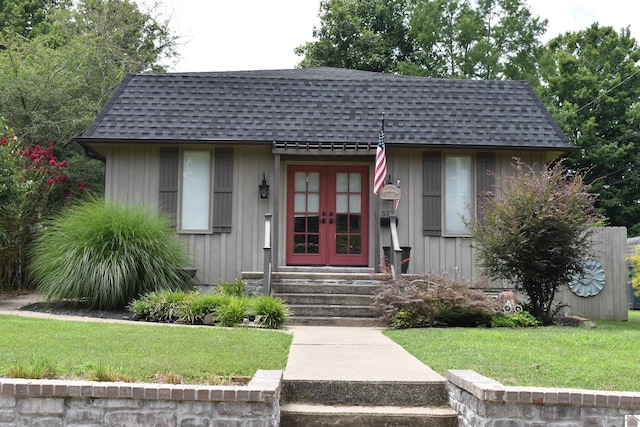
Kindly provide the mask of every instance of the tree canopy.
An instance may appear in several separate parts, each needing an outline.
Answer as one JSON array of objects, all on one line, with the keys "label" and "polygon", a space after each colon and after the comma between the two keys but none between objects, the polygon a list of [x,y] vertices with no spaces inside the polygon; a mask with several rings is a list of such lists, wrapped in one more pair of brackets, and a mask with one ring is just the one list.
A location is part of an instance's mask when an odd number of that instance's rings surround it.
[{"label": "tree canopy", "polygon": [[299,66],[331,66],[366,70],[438,77],[479,78],[489,79],[502,78],[534,79],[537,75],[535,58],[541,45],[539,38],[545,31],[547,22],[531,15],[524,0],[480,0],[473,3],[467,0],[323,0],[320,9],[321,26],[313,32],[315,40],[299,47],[296,52],[304,57]]},{"label": "tree canopy", "polygon": [[410,33],[406,16],[413,0],[322,0],[320,4],[320,12],[322,24],[320,28],[314,28],[313,33],[315,40],[297,48],[296,52],[304,57],[300,65],[304,67],[325,66],[372,71],[398,72],[399,63],[415,61],[415,41]]},{"label": "tree canopy", "polygon": [[565,133],[580,150],[571,157],[570,168],[587,170],[586,179],[599,196],[597,204],[600,211],[608,218],[611,225],[628,227],[630,235],[640,235],[640,134],[637,129],[640,118],[640,68],[637,64],[640,59],[640,48],[627,27],[618,32],[611,28],[594,25],[584,30],[559,36],[551,40],[541,66],[543,82],[539,90],[545,104],[556,118]]}]

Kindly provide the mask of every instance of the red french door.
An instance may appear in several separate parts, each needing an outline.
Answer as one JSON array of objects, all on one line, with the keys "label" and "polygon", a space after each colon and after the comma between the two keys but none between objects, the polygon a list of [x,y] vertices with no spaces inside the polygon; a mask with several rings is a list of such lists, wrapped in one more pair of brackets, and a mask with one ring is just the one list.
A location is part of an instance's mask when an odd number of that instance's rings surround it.
[{"label": "red french door", "polygon": [[290,165],[288,169],[287,243],[287,265],[331,265],[366,266],[368,262],[368,166],[359,166]]}]

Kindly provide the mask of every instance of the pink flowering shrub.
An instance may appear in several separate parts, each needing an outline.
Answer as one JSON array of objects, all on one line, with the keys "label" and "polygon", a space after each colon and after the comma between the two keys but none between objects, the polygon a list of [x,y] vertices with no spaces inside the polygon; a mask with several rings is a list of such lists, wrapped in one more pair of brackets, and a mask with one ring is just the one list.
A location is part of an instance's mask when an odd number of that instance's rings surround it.
[{"label": "pink flowering shrub", "polygon": [[82,183],[76,188],[70,191],[66,173],[67,161],[60,161],[55,155],[52,143],[48,147],[36,146],[24,147],[11,129],[0,125],[0,289],[15,289],[28,287],[27,278],[27,249],[36,234],[42,230],[44,219],[49,216],[54,208],[51,204],[51,193],[58,189],[64,194],[63,203],[84,189],[87,183]]}]

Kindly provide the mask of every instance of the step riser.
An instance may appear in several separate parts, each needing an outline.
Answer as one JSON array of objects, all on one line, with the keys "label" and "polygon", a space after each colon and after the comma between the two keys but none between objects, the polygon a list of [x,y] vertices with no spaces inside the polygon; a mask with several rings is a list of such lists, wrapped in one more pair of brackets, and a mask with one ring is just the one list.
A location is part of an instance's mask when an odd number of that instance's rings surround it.
[{"label": "step riser", "polygon": [[289,307],[293,316],[300,317],[341,317],[364,318],[378,318],[381,314],[368,306],[364,306],[314,305],[296,305],[288,304]]},{"label": "step riser", "polygon": [[327,295],[325,294],[280,294],[278,293],[273,295],[281,298],[290,305],[338,305],[361,306],[369,307],[372,305],[373,301],[372,297],[367,295],[356,295],[334,294]]},{"label": "step riser", "polygon": [[377,406],[443,406],[448,405],[448,397],[444,382],[420,383],[400,382],[357,382],[284,380],[281,402],[288,403],[310,403],[324,405],[354,405]]},{"label": "step riser", "polygon": [[281,427],[315,427],[338,426],[361,427],[393,427],[397,426],[428,427],[458,427],[458,421],[456,416],[441,417],[431,416],[413,416],[369,414],[351,414],[347,415],[337,414],[294,414],[283,412],[281,414]]},{"label": "step riser", "polygon": [[341,317],[292,317],[287,321],[287,325],[318,326],[356,327],[383,327],[387,326],[384,322],[376,318],[363,318]]},{"label": "step riser", "polygon": [[371,295],[378,289],[378,285],[362,285],[346,284],[324,283],[307,283],[293,282],[289,283],[277,282],[272,282],[272,292],[276,294],[341,294],[364,295]]}]

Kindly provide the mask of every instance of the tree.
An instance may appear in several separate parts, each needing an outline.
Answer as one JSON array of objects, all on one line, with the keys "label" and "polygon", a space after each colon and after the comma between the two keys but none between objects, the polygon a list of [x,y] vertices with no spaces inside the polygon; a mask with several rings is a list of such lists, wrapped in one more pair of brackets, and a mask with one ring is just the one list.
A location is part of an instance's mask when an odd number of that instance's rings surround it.
[{"label": "tree", "polygon": [[630,235],[640,235],[640,170],[637,165],[640,161],[640,134],[637,127],[640,122],[640,68],[637,64],[640,59],[640,49],[628,28],[617,32],[612,27],[602,27],[595,24],[584,30],[559,36],[549,41],[547,55],[543,61],[542,73],[543,83],[539,91],[546,106],[555,117],[565,133],[580,150],[571,157],[567,167],[587,170],[586,178],[598,195],[597,207],[601,213],[607,217],[611,225],[628,227]]},{"label": "tree", "polygon": [[50,204],[53,195],[58,191],[66,194],[63,198],[68,199],[71,195],[83,190],[84,183],[77,189],[68,188],[68,178],[66,174],[67,162],[59,160],[53,153],[53,147],[30,146],[25,149],[11,129],[6,128],[0,123],[0,270],[0,288],[28,288],[27,271],[29,245],[37,234],[41,232],[46,215],[54,210]]},{"label": "tree", "polygon": [[537,82],[536,63],[537,52],[542,46],[539,38],[546,30],[546,22],[532,16],[526,5],[526,0],[479,0],[473,3],[466,0],[419,0],[411,18],[411,33],[417,41],[421,57],[419,62],[408,66],[404,70],[435,77],[473,78],[486,79],[527,79],[533,82]]},{"label": "tree", "polygon": [[527,79],[537,84],[536,58],[541,45],[539,38],[545,31],[546,22],[532,16],[526,6],[525,0],[481,0],[472,3],[468,0],[326,0],[321,3],[321,27],[314,29],[313,35],[316,40],[299,47],[297,53],[305,56],[299,66],[330,66],[436,77],[477,78],[494,79],[498,78]]},{"label": "tree", "polygon": [[574,171],[569,174],[560,161],[546,166],[539,172],[516,159],[513,175],[504,178],[496,177],[501,186],[498,190],[499,196],[487,199],[478,220],[467,223],[477,243],[477,262],[480,268],[492,278],[513,283],[517,290],[524,292],[528,299],[528,309],[542,324],[549,324],[553,321],[555,295],[560,287],[569,285],[575,275],[583,272],[582,260],[591,252],[589,240],[595,226],[602,220],[594,206],[595,196],[589,192],[582,173]]},{"label": "tree", "polygon": [[40,26],[46,27],[47,22],[46,20],[48,12],[52,9],[69,2],[66,0],[22,0],[4,1],[0,1],[0,34],[16,34],[26,38],[30,37],[35,33],[46,30]]},{"label": "tree", "polygon": [[126,74],[139,72],[164,71],[160,63],[174,55],[176,38],[170,32],[166,23],[160,23],[148,13],[141,11],[135,3],[124,0],[81,0],[70,6],[60,1],[55,8],[43,8],[42,13],[46,13],[47,31],[41,31],[29,38],[15,32],[0,35],[0,43],[6,48],[0,51],[0,108],[7,122],[26,144],[47,146],[53,140],[57,156],[68,158],[73,169],[69,173],[72,179],[90,182],[91,190],[102,192],[102,165],[86,158],[77,145],[71,143],[72,139],[84,132]]},{"label": "tree", "polygon": [[397,71],[399,63],[406,61],[412,61],[415,49],[406,18],[411,0],[323,0],[320,4],[321,27],[313,29],[313,37],[318,40],[302,45],[295,50],[298,55],[305,55],[300,64],[301,67],[327,66],[359,70],[392,72]]}]

